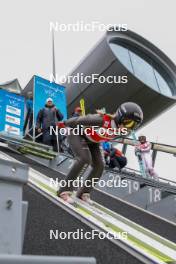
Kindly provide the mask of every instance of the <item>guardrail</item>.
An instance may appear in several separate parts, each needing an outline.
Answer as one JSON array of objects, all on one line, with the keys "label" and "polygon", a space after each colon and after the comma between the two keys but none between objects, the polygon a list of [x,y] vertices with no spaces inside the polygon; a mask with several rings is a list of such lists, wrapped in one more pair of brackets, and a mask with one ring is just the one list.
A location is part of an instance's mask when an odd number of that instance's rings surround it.
[{"label": "guardrail", "polygon": [[[126,170],[121,171],[120,175],[125,178],[137,181],[142,184],[145,184],[152,187],[158,188],[167,192],[174,194],[176,194],[176,182],[171,181],[161,178],[159,178],[159,181],[154,180],[149,178],[144,178],[138,173],[140,172],[135,171],[135,172],[130,169],[126,169]],[[115,170],[109,169],[106,168],[106,171],[108,171],[113,174],[119,173],[119,172]],[[162,182],[160,181],[161,179],[162,181]]]},{"label": "guardrail", "polygon": [[[167,153],[171,154],[176,155],[176,146],[173,146],[159,143],[151,142],[150,142],[152,145],[152,150],[154,150]],[[124,145],[129,145],[134,146],[135,144],[134,140],[129,138],[119,138],[121,139],[116,139],[114,142],[120,143]]]}]

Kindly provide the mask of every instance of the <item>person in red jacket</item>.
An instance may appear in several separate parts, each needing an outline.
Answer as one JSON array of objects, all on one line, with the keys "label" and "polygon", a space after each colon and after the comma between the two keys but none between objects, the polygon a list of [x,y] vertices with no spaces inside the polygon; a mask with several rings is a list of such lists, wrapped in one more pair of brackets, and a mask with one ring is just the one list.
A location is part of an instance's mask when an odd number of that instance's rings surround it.
[{"label": "person in red jacket", "polygon": [[91,168],[83,185],[77,190],[76,196],[81,199],[88,202],[90,201],[90,192],[94,186],[92,184],[94,180],[100,178],[104,169],[104,163],[102,157],[102,153],[100,147],[100,143],[106,141],[110,141],[118,137],[122,137],[123,133],[117,135],[119,131],[125,131],[128,133],[132,130],[136,129],[141,123],[143,119],[143,113],[139,105],[132,102],[126,102],[119,107],[114,115],[109,114],[105,114],[100,111],[97,111],[97,114],[89,114],[85,116],[73,117],[63,122],[61,122],[57,125],[60,127],[76,128],[78,126],[83,127],[84,134],[75,135],[74,133],[70,132],[68,139],[71,148],[75,156],[74,159],[75,160],[66,178],[66,182],[65,186],[60,186],[58,192],[58,196],[70,203],[74,202],[71,196],[74,189],[74,181],[78,177],[82,176],[86,168],[87,168],[90,164]]}]

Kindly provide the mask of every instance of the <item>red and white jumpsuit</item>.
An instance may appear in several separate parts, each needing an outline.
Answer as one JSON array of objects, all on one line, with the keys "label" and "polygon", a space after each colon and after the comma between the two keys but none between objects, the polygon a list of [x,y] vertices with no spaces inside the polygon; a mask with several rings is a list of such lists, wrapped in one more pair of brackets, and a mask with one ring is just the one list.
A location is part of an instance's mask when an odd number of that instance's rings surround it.
[{"label": "red and white jumpsuit", "polygon": [[151,152],[150,154],[151,148],[151,143],[149,142],[144,142],[146,143],[141,143],[136,147],[140,150],[142,159],[145,167],[146,172],[149,173],[150,176],[156,178],[158,178],[158,176],[154,169],[152,159]]}]

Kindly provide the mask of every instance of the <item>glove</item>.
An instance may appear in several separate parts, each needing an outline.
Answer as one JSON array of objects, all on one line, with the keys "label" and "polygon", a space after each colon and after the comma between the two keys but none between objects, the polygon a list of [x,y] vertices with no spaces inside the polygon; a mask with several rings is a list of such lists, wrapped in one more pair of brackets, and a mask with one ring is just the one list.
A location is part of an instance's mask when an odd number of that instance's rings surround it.
[{"label": "glove", "polygon": [[42,131],[41,127],[40,129],[39,127],[37,130],[38,133],[41,133]]},{"label": "glove", "polygon": [[58,122],[57,125],[59,128],[65,128],[65,123],[63,122]]}]

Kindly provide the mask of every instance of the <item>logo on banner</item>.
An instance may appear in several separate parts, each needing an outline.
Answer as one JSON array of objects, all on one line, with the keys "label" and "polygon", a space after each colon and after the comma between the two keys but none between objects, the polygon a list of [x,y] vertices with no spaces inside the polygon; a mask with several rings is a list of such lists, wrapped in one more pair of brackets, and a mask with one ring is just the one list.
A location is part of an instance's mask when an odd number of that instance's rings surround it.
[{"label": "logo on banner", "polygon": [[14,117],[15,116],[6,115],[6,122],[12,123],[16,125],[20,125],[20,118]]},{"label": "logo on banner", "polygon": [[21,114],[21,109],[8,105],[6,107],[6,112],[20,116]]},{"label": "logo on banner", "polygon": [[16,127],[12,126],[6,124],[5,127],[5,132],[17,135],[20,135],[20,129]]},{"label": "logo on banner", "polygon": [[19,107],[19,103],[16,98],[15,100],[13,99],[9,99],[9,104],[14,106],[15,107]]}]

